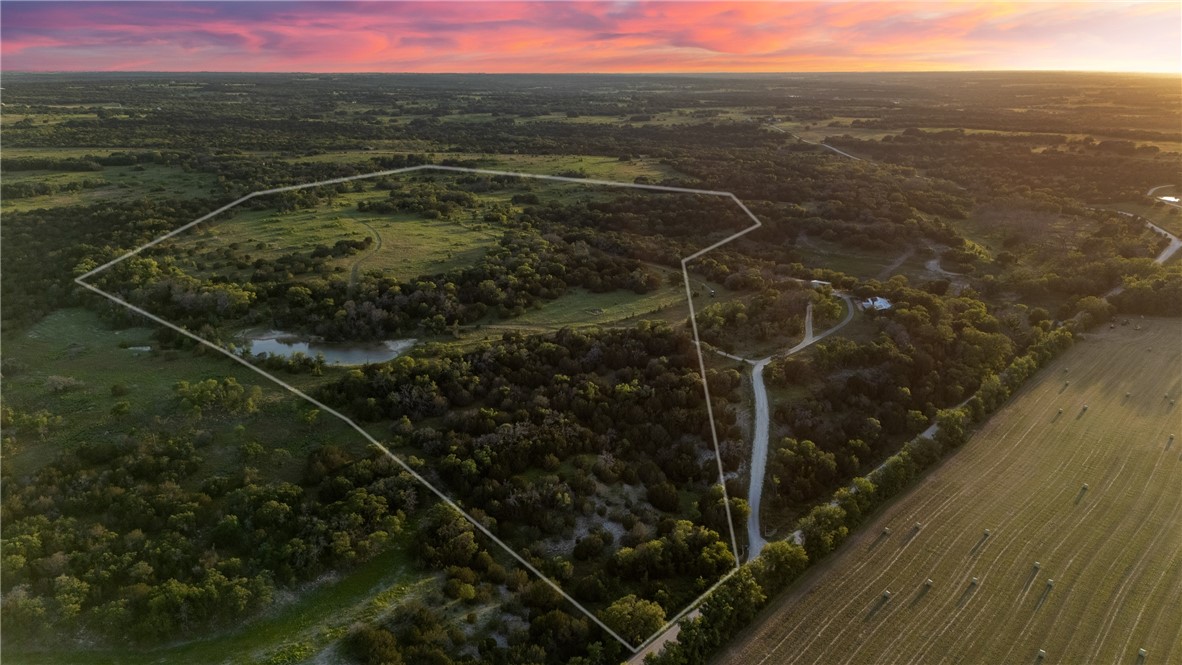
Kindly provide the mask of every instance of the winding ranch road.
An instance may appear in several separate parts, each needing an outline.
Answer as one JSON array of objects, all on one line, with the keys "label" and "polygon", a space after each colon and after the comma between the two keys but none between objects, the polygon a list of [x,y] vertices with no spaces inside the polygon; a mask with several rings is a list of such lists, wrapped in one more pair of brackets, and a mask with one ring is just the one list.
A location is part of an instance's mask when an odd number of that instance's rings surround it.
[{"label": "winding ranch road", "polygon": [[[1114,212],[1123,216],[1140,219],[1152,230],[1168,239],[1169,243],[1153,261],[1158,264],[1163,264],[1167,261],[1182,248],[1182,240],[1165,229],[1142,217],[1133,213],[1124,211],[1096,208],[1090,208],[1094,210],[1102,210],[1106,212]],[[1121,293],[1124,289],[1124,285],[1118,285],[1104,295],[1106,299]],[[1154,193],[1161,189],[1172,185],[1160,185],[1147,190],[1146,196],[1152,198]],[[1168,205],[1182,208],[1182,206],[1168,202],[1162,201]]]},{"label": "winding ranch road", "polygon": [[[1154,193],[1161,189],[1169,188],[1175,186],[1167,184],[1168,185],[1162,185],[1156,186],[1152,188],[1147,191],[1146,196],[1153,198],[1154,197]],[[1161,200],[1161,202],[1167,205],[1178,208],[1182,208],[1182,205],[1175,203],[1169,201]]]},{"label": "winding ranch road", "polygon": [[[767,543],[763,536],[759,518],[768,452],[770,428],[770,412],[768,396],[763,377],[763,370],[777,355],[758,360],[752,360],[719,351],[720,354],[732,359],[751,364],[755,411],[748,499],[750,511],[747,523],[748,545],[748,561],[756,557]],[[806,311],[805,333],[801,342],[784,352],[781,357],[787,357],[797,353],[846,326],[853,319],[855,308],[853,301],[848,295],[838,294],[846,304],[847,313],[843,320],[819,335],[813,335],[813,309],[811,303]]]},{"label": "winding ranch road", "polygon": [[1162,264],[1164,263],[1182,248],[1182,241],[1176,236],[1159,226],[1148,221],[1144,222],[1153,230],[1169,239],[1169,243],[1154,261],[1155,263]]},{"label": "winding ranch road", "polygon": [[353,293],[358,278],[360,265],[364,262],[366,258],[381,250],[383,242],[381,234],[372,226],[369,223],[362,220],[356,220],[370,230],[373,234],[376,244],[371,251],[363,255],[356,260],[352,267],[348,289],[349,293]]},{"label": "winding ranch road", "polygon": [[[749,485],[748,500],[751,509],[747,525],[749,548],[748,561],[758,555],[767,542],[763,537],[759,522],[762,488],[766,470],[770,425],[769,401],[763,378],[763,370],[776,355],[755,361],[714,349],[717,353],[731,359],[753,365],[752,380],[755,397],[755,418],[752,455],[751,476]],[[813,335],[813,308],[811,302],[806,311],[804,336],[801,342],[784,352],[784,358],[797,353],[844,327],[853,319],[855,308],[853,301],[848,295],[838,293],[847,306],[846,316],[842,321],[819,335]],[[666,643],[677,639],[681,625],[675,624],[627,661],[629,665],[641,665],[648,654],[659,653]],[[690,620],[700,615],[700,609],[696,609],[685,616]]]},{"label": "winding ranch road", "polygon": [[[1154,261],[1160,265],[1166,261],[1182,247],[1182,241],[1178,237],[1153,223],[1148,220],[1144,220],[1147,225],[1152,229],[1168,238],[1170,243]],[[1171,187],[1174,185],[1160,185],[1147,190],[1146,197],[1154,198],[1154,193],[1159,190],[1165,188]],[[1182,208],[1182,205],[1159,199],[1156,199],[1167,205],[1177,208]]]}]

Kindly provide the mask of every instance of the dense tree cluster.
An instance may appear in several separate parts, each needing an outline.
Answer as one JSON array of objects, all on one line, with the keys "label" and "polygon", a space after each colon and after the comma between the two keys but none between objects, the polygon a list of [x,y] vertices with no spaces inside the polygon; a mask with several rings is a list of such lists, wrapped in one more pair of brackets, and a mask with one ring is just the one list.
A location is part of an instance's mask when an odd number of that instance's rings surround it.
[{"label": "dense tree cluster", "polygon": [[[781,281],[748,298],[712,303],[698,309],[696,315],[699,335],[702,340],[728,351],[734,351],[737,345],[743,343],[765,344],[770,340],[790,339],[803,334],[807,304],[814,304],[814,329],[819,330],[838,319],[843,310],[840,300],[805,287],[794,281]],[[733,273],[732,277],[742,277],[742,273]]]},{"label": "dense tree cluster", "polygon": [[0,228],[0,239],[9,250],[3,263],[2,306],[3,319],[6,326],[32,323],[54,309],[78,303],[78,293],[72,278],[209,211],[209,202],[198,200],[144,199],[133,201],[5,213],[4,223]]},{"label": "dense tree cluster", "polygon": [[[513,542],[534,543],[549,537],[563,537],[583,517],[596,512],[621,521],[629,532],[617,542],[608,534],[593,534],[567,546],[566,552],[582,562],[572,574],[584,574],[609,561],[620,579],[576,581],[575,594],[591,602],[609,597],[620,584],[644,580],[648,593],[672,611],[685,599],[678,580],[717,577],[734,558],[717,529],[724,525],[709,500],[701,513],[711,521],[705,526],[667,518],[681,514],[683,493],[703,495],[718,477],[715,466],[703,463],[701,453],[711,433],[700,382],[696,375],[697,355],[685,333],[661,325],[641,323],[636,328],[589,333],[564,330],[549,338],[507,334],[474,350],[426,358],[404,357],[355,371],[321,390],[320,398],[345,408],[363,420],[393,419],[396,443],[410,443],[427,455],[440,479]],[[652,508],[618,515],[607,510],[600,493],[616,493],[619,485],[642,487]],[[538,552],[537,566],[553,565]]]},{"label": "dense tree cluster", "polygon": [[[257,444],[242,442],[243,470],[200,477],[212,442],[208,432],[155,433],[146,431],[82,445],[25,479],[5,481],[3,503],[4,621],[9,628],[29,637],[46,637],[63,629],[78,630],[105,642],[153,642],[208,627],[229,625],[269,605],[277,587],[286,587],[373,557],[401,532],[406,515],[417,509],[419,487],[408,475],[398,472],[390,458],[377,454],[359,460],[332,446],[313,453],[301,484],[264,479],[251,462]],[[233,380],[212,381],[177,388],[188,400],[242,400]]]},{"label": "dense tree cluster", "polygon": [[832,137],[828,143],[878,161],[936,172],[965,187],[995,195],[1017,192],[1044,191],[1086,203],[1140,199],[1149,183],[1169,182],[1177,173],[1177,161],[1162,156],[1154,145],[1139,149],[1119,150],[1089,137],[1079,143],[1052,142],[1052,147],[1043,148],[1048,142],[1040,136],[1013,137],[990,134],[967,134],[963,131],[927,132],[911,128],[898,135],[885,137],[880,141],[861,140],[850,137]]},{"label": "dense tree cluster", "polygon": [[773,447],[768,461],[772,495],[787,505],[804,505],[831,490],[836,481],[849,479],[868,464],[924,428],[937,410],[957,403],[971,395],[988,375],[1002,370],[1013,358],[1016,351],[1044,338],[1052,328],[1049,319],[1033,325],[1013,313],[992,311],[981,301],[965,296],[940,296],[908,286],[903,278],[895,278],[874,292],[891,301],[892,308],[875,314],[879,332],[873,342],[859,343],[840,337],[819,342],[815,354],[773,361],[765,373],[771,386],[808,386],[809,397],[775,406],[773,417],[791,436]]},{"label": "dense tree cluster", "polygon": [[[496,597],[512,597],[500,612],[483,620],[482,633],[503,636],[504,644],[492,637],[474,638],[470,631],[451,621],[454,615],[438,605],[416,600],[403,603],[388,617],[376,624],[356,628],[346,641],[348,653],[362,663],[492,663],[508,665],[515,663],[590,665],[609,665],[622,658],[622,646],[595,625],[550,585],[501,560],[503,554],[488,549],[470,522],[445,505],[437,504],[420,521],[416,536],[420,559],[431,568],[444,571],[443,597],[463,608],[476,608]],[[639,622],[665,615],[661,606],[629,594],[604,611],[607,619],[625,612]],[[469,626],[477,621],[475,613],[468,613],[465,620]],[[642,624],[630,626],[630,635]]]}]

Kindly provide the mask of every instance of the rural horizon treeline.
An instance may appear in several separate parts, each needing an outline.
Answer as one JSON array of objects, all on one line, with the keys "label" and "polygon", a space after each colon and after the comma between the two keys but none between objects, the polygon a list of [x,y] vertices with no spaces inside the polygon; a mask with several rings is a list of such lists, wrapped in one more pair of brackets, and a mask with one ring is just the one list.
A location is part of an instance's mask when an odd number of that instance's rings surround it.
[{"label": "rural horizon treeline", "polygon": [[[1155,260],[1170,240],[1144,223],[1182,234],[1177,209],[1146,198],[1146,190],[1178,177],[1177,87],[1154,77],[1013,74],[775,77],[350,76],[9,74],[6,91],[0,322],[5,337],[2,532],[4,653],[18,662],[188,657],[241,648],[252,663],[306,662],[331,652],[354,663],[618,664],[631,651],[335,418],[187,339],[77,288],[72,279],[250,192],[411,166],[463,166],[733,192],[763,225],[687,264],[703,357],[694,345],[680,260],[749,226],[751,220],[727,197],[666,193],[426,169],[258,197],[90,278],[96,286],[236,353],[352,418],[633,646],[742,563],[652,663],[705,663],[784,589],[967,439],[970,433],[1081,332],[1128,317],[1182,315],[1182,268]],[[799,353],[767,364],[771,433],[761,522],[781,537],[745,564],[752,418],[749,366],[722,355],[773,357],[801,342],[809,309],[817,334],[844,319],[848,302],[878,297],[890,308],[851,312],[850,324]],[[321,355],[252,354],[245,341],[260,329],[330,346],[417,339],[409,351],[389,361],[338,367]],[[823,141],[864,159],[849,159],[796,138]],[[736,561],[727,514],[738,528]]]}]

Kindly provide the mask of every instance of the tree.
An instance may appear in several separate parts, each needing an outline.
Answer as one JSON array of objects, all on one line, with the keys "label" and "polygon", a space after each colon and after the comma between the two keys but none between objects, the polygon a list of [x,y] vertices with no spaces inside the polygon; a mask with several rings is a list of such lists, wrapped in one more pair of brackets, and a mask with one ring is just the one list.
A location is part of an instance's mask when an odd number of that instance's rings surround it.
[{"label": "tree", "polygon": [[350,637],[347,643],[348,649],[355,658],[368,665],[401,665],[405,662],[395,636],[385,629],[372,627],[362,627]]},{"label": "tree", "polygon": [[766,593],[772,594],[782,589],[793,581],[807,568],[809,560],[804,548],[794,542],[785,540],[768,543],[763,549],[753,564],[753,573],[757,581]]},{"label": "tree", "polygon": [[845,511],[838,506],[829,504],[825,504],[816,507],[805,517],[801,519],[798,525],[802,532],[804,539],[804,545],[810,559],[817,560],[834,550],[848,536],[848,528],[845,523],[846,516]]},{"label": "tree", "polygon": [[1087,328],[1110,319],[1115,311],[1115,307],[1105,299],[1093,296],[1087,296],[1082,298],[1078,301],[1076,306],[1078,311],[1083,314],[1083,326]]},{"label": "tree", "polygon": [[824,492],[832,483],[836,476],[837,464],[835,456],[831,453],[820,450],[812,441],[784,438],[770,454],[769,467],[772,482],[779,497],[783,500],[793,502],[801,502],[815,497]]},{"label": "tree", "polygon": [[665,622],[665,610],[655,602],[642,599],[631,593],[613,602],[602,614],[603,621],[616,632],[630,642],[639,643],[660,628]]}]

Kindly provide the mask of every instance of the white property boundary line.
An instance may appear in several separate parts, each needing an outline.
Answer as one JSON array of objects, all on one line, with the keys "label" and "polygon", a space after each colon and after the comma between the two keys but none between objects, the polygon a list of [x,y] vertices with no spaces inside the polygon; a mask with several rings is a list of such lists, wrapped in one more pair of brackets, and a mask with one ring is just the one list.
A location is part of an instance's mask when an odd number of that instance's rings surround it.
[{"label": "white property boundary line", "polygon": [[[762,226],[762,222],[731,192],[612,181],[440,165],[420,165],[257,191],[246,195],[95,268],[75,278],[77,284],[113,302],[219,352],[341,420],[386,455],[530,571],[560,594],[609,634],[635,654],[659,637],[740,569],[738,548],[707,379],[703,352],[698,332],[687,263]],[[735,567],[637,647],[629,643],[449,497],[347,416],[228,350],[85,281],[91,277],[246,201],[255,197],[358,180],[412,172],[431,170],[505,176],[666,192],[718,196],[731,199],[753,221],[752,225],[682,259],[681,263],[694,341],[699,358],[699,366],[723,496]]]}]

